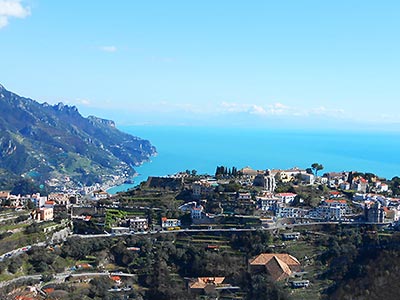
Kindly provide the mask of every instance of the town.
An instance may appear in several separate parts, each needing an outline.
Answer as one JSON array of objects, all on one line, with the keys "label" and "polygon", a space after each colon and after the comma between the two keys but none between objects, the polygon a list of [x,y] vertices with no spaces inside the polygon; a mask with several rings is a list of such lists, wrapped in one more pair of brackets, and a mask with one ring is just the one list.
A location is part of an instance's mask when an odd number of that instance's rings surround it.
[{"label": "town", "polygon": [[[93,282],[94,278],[108,278],[106,293],[118,295],[116,299],[139,298],[147,284],[140,283],[139,275],[145,271],[145,265],[121,268],[133,263],[130,259],[144,255],[144,241],[151,239],[156,244],[163,240],[174,243],[174,248],[188,240],[214,256],[229,251],[246,253],[246,267],[251,274],[265,274],[272,282],[282,286],[289,295],[319,299],[312,288],[314,280],[308,269],[315,268],[316,260],[304,255],[304,250],[285,251],[293,247],[297,249],[302,242],[321,243],[329,226],[338,226],[371,234],[396,232],[399,224],[400,212],[400,200],[397,196],[399,183],[396,179],[387,180],[370,173],[350,172],[332,172],[317,174],[323,170],[322,164],[314,163],[307,169],[294,168],[286,170],[255,170],[249,167],[242,168],[218,166],[214,175],[199,175],[194,169],[163,177],[149,177],[147,181],[126,192],[110,195],[98,185],[79,189],[58,190],[47,194],[15,195],[8,191],[0,191],[1,210],[0,215],[1,229],[0,249],[1,279],[0,286],[16,299],[49,299],[59,284],[67,282],[77,284]],[[247,299],[246,294],[236,281],[215,271],[199,272],[197,277],[186,276],[181,288],[190,295],[196,295],[202,299]],[[111,258],[107,252],[101,260],[94,256],[95,251],[106,249],[92,249],[85,255],[71,254],[71,243],[78,241],[83,244],[93,239],[112,240],[125,243],[122,249]],[[38,255],[39,249],[46,249],[55,257],[59,255],[64,258],[63,263],[56,270],[35,266],[41,261],[32,261],[31,256]],[[266,252],[254,251],[254,245],[244,249],[242,238],[250,235],[264,240],[262,248]],[[21,256],[32,264],[31,270],[25,273]],[[236,250],[234,238],[241,240],[240,247]],[[127,261],[118,262],[126,251]],[[294,253],[302,253],[303,257],[295,257]],[[29,282],[29,290],[21,289]]]}]

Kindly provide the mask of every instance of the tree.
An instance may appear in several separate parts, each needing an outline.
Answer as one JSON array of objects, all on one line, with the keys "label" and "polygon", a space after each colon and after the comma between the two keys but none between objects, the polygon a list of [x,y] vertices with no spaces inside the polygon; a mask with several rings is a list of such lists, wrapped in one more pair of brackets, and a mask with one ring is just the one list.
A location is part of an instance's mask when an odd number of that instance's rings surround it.
[{"label": "tree", "polygon": [[313,163],[311,166],[311,168],[314,172],[316,177],[317,177],[318,171],[319,171],[323,169],[324,169],[323,165],[318,163]]}]

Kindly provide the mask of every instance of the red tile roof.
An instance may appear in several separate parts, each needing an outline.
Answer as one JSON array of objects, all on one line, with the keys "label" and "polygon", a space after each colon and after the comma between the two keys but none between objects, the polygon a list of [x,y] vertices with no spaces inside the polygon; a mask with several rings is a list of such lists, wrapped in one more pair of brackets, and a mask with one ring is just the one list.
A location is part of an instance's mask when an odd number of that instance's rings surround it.
[{"label": "red tile roof", "polygon": [[258,266],[265,266],[267,271],[274,281],[278,281],[286,278],[290,276],[292,272],[300,270],[300,262],[294,257],[288,254],[281,254],[263,253],[254,258],[250,263],[251,267]]}]

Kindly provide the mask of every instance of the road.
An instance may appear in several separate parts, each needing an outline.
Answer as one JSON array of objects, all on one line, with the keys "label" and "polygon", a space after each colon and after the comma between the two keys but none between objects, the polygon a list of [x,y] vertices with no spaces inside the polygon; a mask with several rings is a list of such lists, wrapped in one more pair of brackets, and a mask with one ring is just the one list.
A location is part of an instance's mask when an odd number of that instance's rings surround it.
[{"label": "road", "polygon": [[[64,272],[62,273],[54,274],[54,280],[59,281],[65,281],[66,278],[70,276],[73,277],[88,277],[109,276],[132,277],[136,276],[135,275],[135,274],[126,273],[112,272],[94,272],[80,273]],[[11,279],[11,280],[0,282],[0,289],[6,286],[19,281],[28,280],[41,280],[42,276],[43,275],[26,275],[28,276],[23,276]]]},{"label": "road", "polygon": [[89,234],[83,235],[79,234],[75,234],[71,235],[83,238],[98,238],[123,236],[136,235],[166,234],[184,232],[188,233],[205,232],[246,232],[263,230],[267,230],[267,231],[285,228],[290,228],[304,226],[320,225],[331,224],[354,224],[356,223],[344,222],[341,223],[337,222],[311,222],[308,223],[284,224],[266,227],[241,228],[218,228],[196,229],[186,229],[158,231],[138,232],[132,233],[110,234]]}]

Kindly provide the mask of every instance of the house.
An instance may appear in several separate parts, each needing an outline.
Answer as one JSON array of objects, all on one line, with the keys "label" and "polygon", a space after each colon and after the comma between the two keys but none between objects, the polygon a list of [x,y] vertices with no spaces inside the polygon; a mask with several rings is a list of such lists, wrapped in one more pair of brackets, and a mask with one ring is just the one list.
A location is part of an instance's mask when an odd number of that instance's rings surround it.
[{"label": "house", "polygon": [[180,220],[176,219],[169,219],[165,217],[162,217],[161,220],[161,225],[163,229],[172,228],[181,226],[181,224]]},{"label": "house", "polygon": [[292,281],[291,283],[292,285],[292,288],[299,288],[308,287],[310,283],[310,281],[308,280],[300,280],[296,281]]},{"label": "house", "polygon": [[331,199],[327,200],[324,200],[321,205],[320,205],[312,211],[310,213],[310,217],[313,218],[323,219],[330,220],[341,220],[344,216],[346,214],[350,212],[350,209],[347,204],[347,201],[342,199]]},{"label": "house", "polygon": [[110,276],[110,279],[117,285],[121,285],[122,281],[121,282],[121,277],[119,276]]},{"label": "house", "polygon": [[304,183],[309,184],[314,184],[315,180],[315,176],[313,174],[305,173],[301,173],[301,179]]},{"label": "house", "polygon": [[274,196],[278,197],[280,200],[281,198],[281,202],[287,204],[293,202],[295,198],[298,195],[294,193],[279,193]]},{"label": "house", "polygon": [[129,226],[131,231],[144,231],[148,229],[148,222],[147,218],[134,217],[136,218],[129,219]]},{"label": "house", "polygon": [[39,208],[44,206],[46,201],[47,201],[47,197],[45,196],[41,196],[40,193],[36,193],[31,196],[31,200],[34,204],[35,206]]},{"label": "house", "polygon": [[266,211],[275,211],[278,206],[281,202],[281,199],[280,199],[273,197],[258,197],[256,198],[258,205],[258,206],[261,210]]},{"label": "house", "polygon": [[300,232],[288,232],[280,234],[282,235],[282,239],[285,240],[295,240],[295,239],[297,240],[300,236]]},{"label": "house", "polygon": [[69,199],[68,195],[61,193],[50,193],[48,196],[48,201],[53,201],[57,204],[65,205],[69,205]]},{"label": "house", "polygon": [[201,205],[197,206],[195,206],[191,208],[191,218],[194,219],[202,219],[204,214],[203,210],[204,210],[203,206]]},{"label": "house", "polygon": [[350,183],[346,182],[343,182],[339,184],[339,188],[342,190],[350,190],[351,187]]},{"label": "house", "polygon": [[255,180],[254,179],[259,173],[259,171],[253,169],[247,166],[248,167],[245,167],[240,170],[239,171],[240,174],[242,174],[242,176],[251,180]]},{"label": "house", "polygon": [[330,191],[329,194],[329,198],[333,199],[342,197],[342,194],[338,191]]},{"label": "house", "polygon": [[295,207],[289,207],[281,206],[277,206],[277,207],[275,210],[275,216],[279,218],[302,218],[306,216],[309,212],[307,209],[303,209]]},{"label": "house", "polygon": [[374,183],[376,184],[375,185],[376,191],[381,193],[388,192],[389,188],[389,186],[385,183],[383,183],[379,181],[378,181]]},{"label": "house", "polygon": [[204,196],[204,197],[212,193],[214,190],[218,185],[218,184],[215,180],[207,179],[202,179],[198,181],[197,181],[192,184],[192,193],[194,197],[199,198],[202,196]]},{"label": "house", "polygon": [[0,191],[0,199],[1,203],[5,204],[4,203],[4,201],[8,200],[9,199],[11,195],[11,191]]},{"label": "house", "polygon": [[46,221],[53,220],[53,208],[47,207],[49,208],[43,207],[35,210],[32,214],[32,218],[39,221]]},{"label": "house", "polygon": [[293,168],[285,170],[284,172],[288,175],[287,176],[292,178],[293,179],[304,174],[307,174],[307,171],[299,168],[297,167],[293,167]]},{"label": "house", "polygon": [[294,178],[288,175],[285,171],[281,170],[273,169],[275,170],[271,170],[271,174],[279,181],[285,183],[289,183],[287,182],[293,181]]},{"label": "house", "polygon": [[21,196],[19,195],[10,195],[10,197],[5,201],[9,202],[10,207],[18,207],[22,206],[21,200]]},{"label": "house", "polygon": [[106,191],[101,190],[97,190],[92,193],[92,200],[98,201],[99,200],[106,199],[110,196],[109,195]]},{"label": "house", "polygon": [[223,281],[224,283],[225,277],[199,277],[197,278],[191,279],[188,285],[190,291],[197,293],[209,293],[215,291],[216,289],[224,286]]},{"label": "house", "polygon": [[359,192],[366,193],[367,191],[368,185],[368,181],[365,179],[361,177],[359,179],[355,180],[353,180],[351,187],[351,189],[356,191]]},{"label": "house", "polygon": [[294,273],[300,271],[301,267],[300,262],[294,257],[288,254],[263,253],[252,259],[249,263],[251,271],[256,273],[261,272],[267,272],[271,277],[273,281],[280,281],[285,279],[289,277]]},{"label": "house", "polygon": [[248,192],[241,192],[237,193],[237,200],[240,201],[247,201],[251,200],[251,194]]},{"label": "house", "polygon": [[53,208],[55,204],[55,201],[51,201],[47,200],[46,202],[45,200],[44,207],[49,208]]}]

